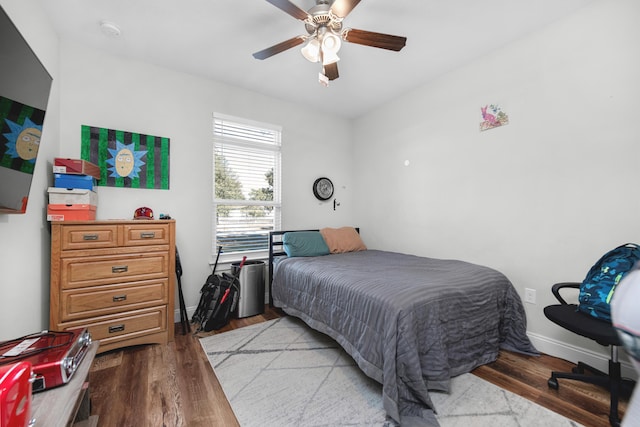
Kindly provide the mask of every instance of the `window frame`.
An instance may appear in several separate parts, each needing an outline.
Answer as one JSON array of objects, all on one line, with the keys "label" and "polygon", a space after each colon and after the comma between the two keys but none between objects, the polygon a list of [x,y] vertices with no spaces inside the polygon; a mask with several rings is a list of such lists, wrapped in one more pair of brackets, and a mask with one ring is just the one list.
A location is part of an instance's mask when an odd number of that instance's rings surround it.
[{"label": "window frame", "polygon": [[[217,260],[218,234],[217,205],[232,206],[268,206],[273,207],[273,230],[279,230],[281,226],[281,181],[282,159],[282,126],[252,120],[240,117],[217,113],[213,113],[213,122],[212,184],[213,183],[211,216],[212,222],[212,242],[211,251],[213,260]],[[221,144],[234,148],[240,148],[244,150],[252,150],[274,153],[273,168],[273,201],[228,199],[217,199],[216,194],[216,155]],[[230,124],[248,129],[263,130],[269,133],[273,133],[273,140],[266,142],[258,140],[236,139],[227,135],[221,135],[217,129],[220,122],[223,127],[225,122]],[[227,262],[233,260],[239,260],[246,255],[248,259],[266,259],[268,255],[268,246],[263,249],[225,252],[220,255],[220,262]]]}]

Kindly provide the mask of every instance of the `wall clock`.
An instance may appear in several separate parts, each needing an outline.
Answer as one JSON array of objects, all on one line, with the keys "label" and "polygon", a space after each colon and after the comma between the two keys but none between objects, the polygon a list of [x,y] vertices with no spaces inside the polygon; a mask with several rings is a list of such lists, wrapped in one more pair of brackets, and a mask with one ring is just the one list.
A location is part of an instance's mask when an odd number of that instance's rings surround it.
[{"label": "wall clock", "polygon": [[313,185],[313,192],[315,197],[321,201],[325,201],[331,198],[333,194],[334,190],[333,184],[330,179],[325,177],[320,178],[316,179]]}]

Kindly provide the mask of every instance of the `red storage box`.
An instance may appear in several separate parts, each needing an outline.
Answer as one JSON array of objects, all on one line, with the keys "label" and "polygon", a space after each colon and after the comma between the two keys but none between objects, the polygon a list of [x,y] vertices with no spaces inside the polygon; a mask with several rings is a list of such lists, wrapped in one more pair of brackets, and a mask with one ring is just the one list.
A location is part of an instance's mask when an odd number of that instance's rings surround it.
[{"label": "red storage box", "polygon": [[85,204],[73,204],[69,205],[61,204],[49,204],[47,207],[47,221],[63,221],[86,220],[95,220],[97,207],[93,205]]},{"label": "red storage box", "polygon": [[100,180],[100,170],[98,166],[92,163],[78,159],[58,158],[54,158],[53,172],[60,174],[73,174],[88,175]]}]

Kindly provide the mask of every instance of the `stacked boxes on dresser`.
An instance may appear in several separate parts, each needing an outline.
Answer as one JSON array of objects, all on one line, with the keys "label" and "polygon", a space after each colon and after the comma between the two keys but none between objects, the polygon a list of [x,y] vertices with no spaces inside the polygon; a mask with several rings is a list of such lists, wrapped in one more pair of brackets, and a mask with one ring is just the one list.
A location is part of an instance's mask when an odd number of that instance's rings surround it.
[{"label": "stacked boxes on dresser", "polygon": [[54,177],[54,187],[48,188],[49,202],[47,209],[47,220],[51,221],[88,220],[95,220],[98,200],[97,194],[94,190],[96,180],[101,178],[99,166],[83,160],[60,158],[55,158],[53,167]]}]

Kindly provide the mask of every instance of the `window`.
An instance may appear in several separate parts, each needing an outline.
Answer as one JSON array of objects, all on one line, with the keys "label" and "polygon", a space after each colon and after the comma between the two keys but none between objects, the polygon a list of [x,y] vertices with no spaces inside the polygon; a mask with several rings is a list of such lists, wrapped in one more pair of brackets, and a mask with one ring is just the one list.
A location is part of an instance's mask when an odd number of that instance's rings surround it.
[{"label": "window", "polygon": [[281,205],[280,201],[281,145],[281,128],[278,126],[254,122],[239,118],[221,115],[216,113],[214,117],[214,180],[213,211],[214,237],[212,250],[215,258],[218,246],[222,246],[222,254],[239,253],[249,256],[264,256],[268,250],[268,232],[280,229]]}]

